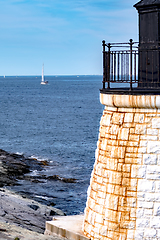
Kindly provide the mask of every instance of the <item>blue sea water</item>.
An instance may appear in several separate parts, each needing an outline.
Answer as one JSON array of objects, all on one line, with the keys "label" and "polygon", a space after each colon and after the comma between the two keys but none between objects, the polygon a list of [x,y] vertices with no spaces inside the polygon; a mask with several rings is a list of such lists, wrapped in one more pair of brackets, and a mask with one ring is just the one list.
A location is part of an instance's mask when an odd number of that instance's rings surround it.
[{"label": "blue sea water", "polygon": [[48,85],[40,85],[41,78],[39,76],[19,77],[0,77],[0,127],[1,131],[0,144],[0,148],[9,152],[22,153],[26,156],[32,156],[40,160],[48,160],[49,166],[44,168],[44,171],[31,173],[33,174],[59,175],[60,177],[73,178],[77,179],[77,183],[66,183],[59,181],[46,181],[41,183],[37,183],[21,180],[20,185],[9,188],[21,192],[27,192],[38,199],[53,199],[55,206],[63,211],[67,214],[78,214],[84,211],[91,172],[93,168],[96,145],[98,138],[99,124],[103,109],[103,107],[100,103],[99,98],[99,90],[102,86],[102,76],[46,76],[46,80],[50,81]]}]

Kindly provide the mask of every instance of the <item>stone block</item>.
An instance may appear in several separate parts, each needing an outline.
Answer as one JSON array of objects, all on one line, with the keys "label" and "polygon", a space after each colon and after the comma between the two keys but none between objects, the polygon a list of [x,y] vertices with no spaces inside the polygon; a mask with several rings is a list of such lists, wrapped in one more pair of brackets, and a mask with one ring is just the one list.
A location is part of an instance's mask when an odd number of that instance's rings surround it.
[{"label": "stone block", "polygon": [[[107,237],[105,236],[107,236],[108,228],[109,227],[104,226],[100,228],[100,235]],[[105,239],[106,239],[106,238],[105,237]]]},{"label": "stone block", "polygon": [[105,212],[105,220],[113,221],[114,222],[117,218],[118,211],[117,213],[117,211],[109,210],[111,209],[106,209]]},{"label": "stone block", "polygon": [[135,208],[131,208],[130,213],[130,217],[132,218],[136,218],[137,216],[136,211],[137,213],[137,209]]},{"label": "stone block", "polygon": [[145,200],[145,197],[146,193],[142,192],[137,192],[137,198],[142,201],[143,200]]},{"label": "stone block", "polygon": [[143,154],[147,153],[147,148],[145,147],[139,147],[138,149],[138,153],[143,153]]},{"label": "stone block", "polygon": [[108,194],[106,200],[106,204],[105,202],[106,208],[107,208],[111,210],[117,210],[118,206],[118,196]]},{"label": "stone block", "polygon": [[135,134],[140,134],[141,135],[142,134],[146,134],[146,125],[140,124],[136,124],[135,129]]},{"label": "stone block", "polygon": [[156,202],[160,202],[160,193],[154,193],[155,199]]},{"label": "stone block", "polygon": [[116,140],[107,139],[107,145],[114,146],[118,146],[118,141]]},{"label": "stone block", "polygon": [[122,172],[123,164],[124,163],[118,163],[118,168],[116,169],[120,172]]},{"label": "stone block", "polygon": [[[134,158],[130,157],[129,159],[129,157],[125,157],[125,163],[128,164],[141,164],[142,160],[138,158]],[[127,155],[128,155],[128,154],[127,153]]]},{"label": "stone block", "polygon": [[125,187],[129,187],[130,185],[130,179],[128,178],[123,178],[122,181],[122,186]]},{"label": "stone block", "polygon": [[123,173],[123,178],[130,178],[130,173],[124,172]]},{"label": "stone block", "polygon": [[156,229],[160,229],[160,217],[156,216],[154,217],[152,217],[150,223],[150,227]]},{"label": "stone block", "polygon": [[144,216],[153,216],[153,209],[145,209],[144,212]]},{"label": "stone block", "polygon": [[110,126],[111,119],[111,115],[107,114],[106,114],[102,116],[101,120],[100,125],[106,126]]},{"label": "stone block", "polygon": [[143,157],[143,163],[146,165],[156,165],[157,161],[157,155],[155,154],[144,154]]},{"label": "stone block", "polygon": [[144,237],[147,239],[156,239],[157,231],[154,229],[147,228],[149,229],[145,229],[144,233]]},{"label": "stone block", "polygon": [[160,230],[157,230],[157,236],[158,240],[160,239]]},{"label": "stone block", "polygon": [[149,128],[148,130],[147,128],[147,134],[149,135],[153,135],[151,136],[156,135],[157,137],[158,133],[158,129]]},{"label": "stone block", "polygon": [[134,141],[138,142],[140,137],[138,136],[140,135],[132,134],[134,135],[129,135],[129,141]]},{"label": "stone block", "polygon": [[126,149],[126,153],[135,153],[133,154],[138,153],[138,147],[127,147]]},{"label": "stone block", "polygon": [[136,227],[139,228],[144,228],[144,229],[148,228],[150,223],[149,220],[150,219],[142,218],[141,219],[137,219],[136,222]]},{"label": "stone block", "polygon": [[86,219],[87,219],[89,224],[94,225],[95,223],[95,212],[94,212],[90,210],[88,214],[88,217],[86,214]]},{"label": "stone block", "polygon": [[116,171],[117,169],[118,163],[118,159],[116,159],[112,158],[114,159],[109,159],[108,162],[107,166],[108,165],[109,165],[108,169],[109,167],[109,170],[113,170]]},{"label": "stone block", "polygon": [[120,185],[122,181],[122,173],[120,172],[110,172],[109,181],[109,183],[114,184]]},{"label": "stone block", "polygon": [[133,122],[133,115],[134,117],[133,113],[125,113],[124,121],[125,123],[129,123]]},{"label": "stone block", "polygon": [[158,154],[157,165],[160,165],[160,154]]},{"label": "stone block", "polygon": [[116,158],[124,158],[125,154],[125,147],[112,147],[111,153],[111,157]]},{"label": "stone block", "polygon": [[119,143],[119,146],[127,146],[128,142],[129,141],[123,141],[125,140],[121,141],[121,140],[117,143]]},{"label": "stone block", "polygon": [[[130,182],[130,186],[133,187],[137,187],[138,183],[138,179],[131,179]],[[132,191],[128,189],[126,189],[129,191]]]},{"label": "stone block", "polygon": [[141,135],[140,140],[147,140],[147,141],[151,140],[155,141],[158,140],[158,136],[146,135]]},{"label": "stone block", "polygon": [[150,141],[148,142],[147,153],[153,153],[158,154],[156,153],[160,154],[160,142],[158,141]]},{"label": "stone block", "polygon": [[103,213],[103,205],[101,205],[95,204],[94,206],[94,210],[96,213],[97,215],[97,213],[102,215]]},{"label": "stone block", "polygon": [[147,166],[147,173],[150,174],[160,174],[160,166],[154,165],[150,165],[152,166]]},{"label": "stone block", "polygon": [[160,181],[156,181],[156,192],[160,193]]},{"label": "stone block", "polygon": [[130,134],[135,134],[135,126],[133,127],[134,126],[130,127]]},{"label": "stone block", "polygon": [[127,206],[131,207],[132,208],[136,207],[137,199],[133,197],[127,197]]},{"label": "stone block", "polygon": [[103,215],[102,215],[98,213],[96,213],[95,218],[95,222],[102,224],[103,224]]},{"label": "stone block", "polygon": [[104,192],[98,191],[97,196],[98,197],[102,199],[105,199],[106,197],[106,192]]},{"label": "stone block", "polygon": [[101,149],[105,151],[106,150],[107,142],[108,140],[104,138],[101,140],[100,147]]},{"label": "stone block", "polygon": [[139,143],[134,141],[128,141],[127,146],[130,147],[138,147],[139,145]]},{"label": "stone block", "polygon": [[149,202],[138,200],[137,201],[137,208],[142,208],[149,209],[153,209],[153,202]]},{"label": "stone block", "polygon": [[113,194],[115,191],[115,186],[112,184],[108,184],[107,187],[107,192],[111,194]]},{"label": "stone block", "polygon": [[[120,234],[117,232],[112,231],[108,231],[107,236],[109,239],[109,240],[113,239],[116,240],[120,240],[121,238],[120,239]],[[99,238],[95,239],[98,240],[98,239]]]},{"label": "stone block", "polygon": [[132,165],[131,172],[131,177],[134,178],[145,178],[146,176],[146,171],[147,167],[142,165]]},{"label": "stone block", "polygon": [[[139,208],[135,209],[136,213],[136,217],[140,219],[144,217],[144,209],[142,208]],[[132,211],[134,211],[133,209]]]},{"label": "stone block", "polygon": [[121,140],[128,140],[129,133],[129,129],[125,128],[120,128],[118,134],[118,139]]},{"label": "stone block", "polygon": [[151,180],[160,180],[160,175],[158,174],[147,174],[146,177],[146,179]]},{"label": "stone block", "polygon": [[143,123],[144,121],[144,114],[140,114],[136,113],[134,118],[134,122],[139,123]]},{"label": "stone block", "polygon": [[119,231],[119,227],[120,227],[118,223],[110,222],[109,221],[108,227],[108,231]]},{"label": "stone block", "polygon": [[136,199],[137,195],[137,192],[131,191],[127,191],[126,195],[127,193],[127,197],[135,197]]},{"label": "stone block", "polygon": [[143,192],[153,192],[155,189],[155,182],[151,180],[141,179],[138,181],[138,191]]},{"label": "stone block", "polygon": [[160,118],[153,118],[152,121],[152,128],[160,129]]},{"label": "stone block", "polygon": [[97,196],[96,201],[97,204],[102,206],[103,204],[104,206],[105,201],[104,197],[103,199],[98,197]]},{"label": "stone block", "polygon": [[135,229],[136,222],[134,221],[125,221],[120,223],[120,227],[123,229],[132,229],[130,230]]},{"label": "stone block", "polygon": [[119,213],[119,217],[118,220],[119,218],[118,222],[123,221],[129,221],[130,219],[130,213],[128,212],[129,213],[125,212],[121,212],[123,213]]},{"label": "stone block", "polygon": [[160,201],[159,203],[155,202],[154,205],[154,215],[156,216],[160,216]]},{"label": "stone block", "polygon": [[116,195],[120,195],[120,191],[121,187],[118,185],[119,186],[115,186],[114,194]]},{"label": "stone block", "polygon": [[142,147],[146,147],[148,142],[148,141],[141,140],[138,146]]},{"label": "stone block", "polygon": [[112,123],[115,124],[122,125],[124,117],[124,113],[113,113],[112,119]]},{"label": "stone block", "polygon": [[117,135],[119,130],[119,126],[115,125],[111,125],[109,130],[109,134],[113,135]]},{"label": "stone block", "polygon": [[157,194],[153,193],[146,193],[145,196],[145,201],[152,202],[156,201],[155,200],[155,195]]}]

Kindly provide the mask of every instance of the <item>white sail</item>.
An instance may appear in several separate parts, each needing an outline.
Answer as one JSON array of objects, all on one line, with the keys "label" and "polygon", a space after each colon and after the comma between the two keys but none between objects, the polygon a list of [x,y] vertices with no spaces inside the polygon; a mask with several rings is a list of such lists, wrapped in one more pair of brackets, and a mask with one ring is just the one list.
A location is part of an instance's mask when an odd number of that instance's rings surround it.
[{"label": "white sail", "polygon": [[42,70],[42,82],[44,82],[44,65],[43,63]]},{"label": "white sail", "polygon": [[41,84],[45,85],[48,84],[48,81],[45,81],[44,78],[44,65],[43,63],[42,70],[42,77]]}]

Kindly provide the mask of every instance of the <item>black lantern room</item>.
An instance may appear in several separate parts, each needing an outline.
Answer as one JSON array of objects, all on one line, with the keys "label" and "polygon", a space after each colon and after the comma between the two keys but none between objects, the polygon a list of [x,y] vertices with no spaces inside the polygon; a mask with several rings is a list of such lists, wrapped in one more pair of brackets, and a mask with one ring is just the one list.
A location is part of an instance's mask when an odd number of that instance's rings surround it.
[{"label": "black lantern room", "polygon": [[[139,42],[134,42],[131,38],[128,42],[122,43],[107,43],[103,40],[103,88],[100,92],[107,93],[116,92],[120,92],[124,94],[138,94],[142,92],[148,94],[155,94],[160,93],[160,0],[142,0],[137,3],[133,6],[137,9],[139,16]],[[106,51],[106,47],[108,48]]]}]

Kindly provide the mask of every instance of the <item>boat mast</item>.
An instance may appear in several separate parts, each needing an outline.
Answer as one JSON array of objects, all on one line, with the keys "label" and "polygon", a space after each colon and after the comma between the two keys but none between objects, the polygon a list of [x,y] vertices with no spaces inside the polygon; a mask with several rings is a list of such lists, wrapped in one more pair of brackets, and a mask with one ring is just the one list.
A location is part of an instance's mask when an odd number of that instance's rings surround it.
[{"label": "boat mast", "polygon": [[44,65],[43,63],[42,70],[42,82],[44,82]]}]

